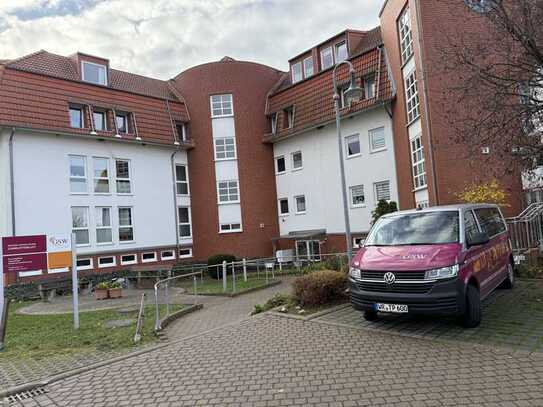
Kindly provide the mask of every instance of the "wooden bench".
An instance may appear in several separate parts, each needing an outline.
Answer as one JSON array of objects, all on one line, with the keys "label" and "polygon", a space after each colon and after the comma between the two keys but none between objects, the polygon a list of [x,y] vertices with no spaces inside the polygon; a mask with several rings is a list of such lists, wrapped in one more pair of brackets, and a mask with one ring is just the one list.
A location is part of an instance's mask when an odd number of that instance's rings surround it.
[{"label": "wooden bench", "polygon": [[[137,266],[133,266],[128,270],[132,273],[136,274],[136,276],[131,278],[136,278],[136,287],[139,289],[152,289],[155,283],[164,278],[171,275],[173,265],[139,265]],[[151,272],[156,272],[157,276],[142,276],[142,273],[149,273]],[[163,272],[166,272],[166,275],[159,275]]]},{"label": "wooden bench", "polygon": [[72,284],[71,279],[60,279],[51,281],[43,282],[38,285],[39,294],[42,301],[51,301],[55,296],[58,290],[68,291],[71,290]]}]

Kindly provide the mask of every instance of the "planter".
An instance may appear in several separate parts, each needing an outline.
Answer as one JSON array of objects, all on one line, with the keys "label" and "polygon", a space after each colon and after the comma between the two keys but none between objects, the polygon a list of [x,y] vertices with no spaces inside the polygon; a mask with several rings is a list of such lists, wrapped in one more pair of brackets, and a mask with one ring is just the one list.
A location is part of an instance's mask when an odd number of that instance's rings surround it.
[{"label": "planter", "polygon": [[98,300],[108,299],[109,297],[108,293],[109,294],[108,289],[95,289],[95,298]]},{"label": "planter", "polygon": [[108,289],[109,298],[112,299],[121,298],[122,296],[122,289],[120,288],[112,288]]}]

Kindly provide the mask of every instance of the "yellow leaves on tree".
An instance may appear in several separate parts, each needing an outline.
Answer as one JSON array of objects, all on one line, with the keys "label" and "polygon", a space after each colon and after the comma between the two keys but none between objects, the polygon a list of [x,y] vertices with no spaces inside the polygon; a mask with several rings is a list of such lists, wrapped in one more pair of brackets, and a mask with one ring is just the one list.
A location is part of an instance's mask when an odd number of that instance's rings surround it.
[{"label": "yellow leaves on tree", "polygon": [[457,198],[466,203],[491,203],[506,206],[510,206],[507,202],[507,194],[503,188],[499,184],[495,179],[489,182],[480,184],[472,184],[464,188],[461,192],[456,194]]}]

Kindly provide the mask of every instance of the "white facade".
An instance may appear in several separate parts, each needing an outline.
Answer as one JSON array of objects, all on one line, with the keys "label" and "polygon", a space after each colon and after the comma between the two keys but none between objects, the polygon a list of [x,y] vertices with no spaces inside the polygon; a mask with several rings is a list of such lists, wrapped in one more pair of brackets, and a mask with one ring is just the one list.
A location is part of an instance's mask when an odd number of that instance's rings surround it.
[{"label": "white facade", "polygon": [[[80,138],[76,136],[58,136],[35,132],[16,131],[14,143],[14,166],[16,231],[17,235],[50,234],[70,233],[72,229],[72,208],[77,207],[88,213],[88,243],[78,244],[78,254],[128,253],[132,250],[139,250],[173,247],[177,244],[177,228],[174,198],[174,177],[171,159],[174,149],[114,140],[104,140]],[[0,184],[3,188],[0,197],[0,232],[9,234],[11,220],[5,207],[9,207],[9,181],[6,177],[6,133],[0,140]],[[82,157],[85,164],[86,192],[71,192],[70,157]],[[97,157],[108,163],[109,192],[101,193],[96,192],[94,171]],[[110,208],[111,243],[98,243],[99,208]],[[128,160],[130,193],[120,193],[117,185],[116,160]],[[128,241],[120,241],[119,208],[130,208],[133,239]],[[190,195],[176,195],[177,205],[190,208]],[[174,159],[176,164],[187,164],[186,151],[177,151]],[[179,239],[180,245],[189,245],[193,242],[191,237]],[[162,255],[158,252],[158,261]]]},{"label": "white facade", "polygon": [[[340,177],[337,136],[335,123],[317,129],[274,143],[277,195],[278,200],[288,199],[289,214],[281,214],[281,206],[279,202],[279,223],[281,236],[285,236],[292,232],[325,229],[328,234],[345,233]],[[394,155],[392,122],[384,108],[377,108],[341,121],[347,187],[363,186],[364,194],[364,203],[354,204],[350,192],[348,197],[352,233],[356,234],[367,233],[370,228],[372,213],[377,203],[376,190],[376,183],[389,182],[390,200],[398,202],[395,159]],[[377,129],[384,135],[384,147],[372,149],[369,136]],[[345,140],[354,135],[358,135],[360,153],[350,156]],[[293,168],[293,152],[302,152],[302,168],[297,169]],[[299,213],[295,197],[305,196],[305,212]],[[280,156],[285,158],[286,167],[284,173],[277,173],[277,160]]]}]

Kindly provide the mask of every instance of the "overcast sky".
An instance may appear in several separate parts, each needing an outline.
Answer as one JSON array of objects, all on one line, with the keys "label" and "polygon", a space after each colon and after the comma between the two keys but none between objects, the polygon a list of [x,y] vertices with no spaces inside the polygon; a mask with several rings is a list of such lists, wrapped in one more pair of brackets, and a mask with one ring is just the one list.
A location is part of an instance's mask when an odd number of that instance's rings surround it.
[{"label": "overcast sky", "polygon": [[346,28],[368,29],[378,25],[378,13],[384,0],[0,0],[0,59],[11,59],[42,49],[65,56],[79,51],[110,59],[111,67],[163,79],[171,78],[188,67],[219,59],[226,55],[236,59],[256,61],[284,70],[288,68],[288,59]]}]

